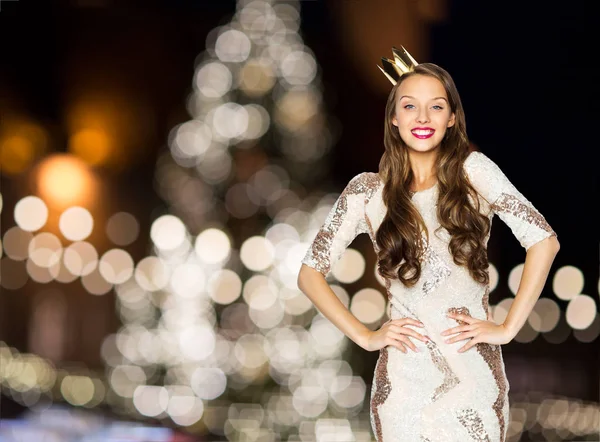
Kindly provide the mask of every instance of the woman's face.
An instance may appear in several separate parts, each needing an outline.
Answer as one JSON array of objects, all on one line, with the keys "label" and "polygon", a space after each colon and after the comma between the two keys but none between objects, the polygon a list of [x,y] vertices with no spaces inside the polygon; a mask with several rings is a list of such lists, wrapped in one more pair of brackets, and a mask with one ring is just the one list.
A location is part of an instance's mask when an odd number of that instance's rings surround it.
[{"label": "woman's face", "polygon": [[430,76],[417,74],[407,78],[401,83],[396,92],[396,100],[395,115],[392,120],[393,124],[398,127],[399,133],[402,139],[411,150],[422,152],[427,152],[438,148],[447,129],[455,124],[455,115],[451,112],[446,92],[442,83],[437,79]]}]

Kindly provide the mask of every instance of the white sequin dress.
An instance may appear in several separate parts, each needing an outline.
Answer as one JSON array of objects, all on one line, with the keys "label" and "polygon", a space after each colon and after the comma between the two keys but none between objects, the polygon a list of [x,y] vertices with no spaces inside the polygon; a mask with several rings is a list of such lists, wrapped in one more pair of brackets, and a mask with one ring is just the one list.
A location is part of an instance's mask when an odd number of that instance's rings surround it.
[{"label": "white sequin dress", "polygon": [[[413,194],[412,201],[421,214],[429,231],[430,240],[425,251],[421,277],[415,286],[407,288],[398,280],[386,280],[390,319],[409,317],[421,321],[426,327],[407,326],[431,338],[429,343],[410,338],[420,352],[409,351],[404,353],[392,345],[381,349],[376,365],[371,392],[370,411],[372,429],[377,442],[505,442],[509,419],[508,384],[500,345],[481,343],[462,353],[457,352],[467,340],[446,344],[441,332],[458,324],[456,320],[446,317],[448,312],[461,312],[482,320],[487,320],[489,287],[474,280],[465,268],[455,264],[448,249],[449,233],[443,228],[432,234],[440,226],[435,213],[439,188],[435,186]],[[358,234],[368,233],[377,252],[375,234],[386,212],[382,197],[383,184],[377,173],[365,172],[353,178],[338,198],[310,246],[302,262],[326,275]],[[555,233],[544,218],[514,186],[496,164],[481,152],[476,151],[469,154],[464,164],[464,170],[480,197],[482,210],[491,220],[495,213],[505,222],[525,249]]]}]

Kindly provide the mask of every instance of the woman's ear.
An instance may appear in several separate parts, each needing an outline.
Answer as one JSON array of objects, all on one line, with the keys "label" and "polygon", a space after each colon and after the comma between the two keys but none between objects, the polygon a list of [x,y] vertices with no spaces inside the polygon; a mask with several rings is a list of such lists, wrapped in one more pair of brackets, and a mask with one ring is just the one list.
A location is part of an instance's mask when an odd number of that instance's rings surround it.
[{"label": "woman's ear", "polygon": [[454,126],[455,122],[455,113],[452,113],[447,126],[448,128]]},{"label": "woman's ear", "polygon": [[392,119],[392,124],[397,127],[398,125],[396,117],[394,116]]}]

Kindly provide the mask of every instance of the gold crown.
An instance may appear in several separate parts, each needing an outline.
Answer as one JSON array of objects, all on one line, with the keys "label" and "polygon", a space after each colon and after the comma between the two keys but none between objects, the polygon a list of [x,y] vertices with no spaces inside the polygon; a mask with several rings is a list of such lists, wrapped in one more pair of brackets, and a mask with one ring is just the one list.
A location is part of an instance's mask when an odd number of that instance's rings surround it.
[{"label": "gold crown", "polygon": [[418,64],[416,61],[402,45],[400,49],[393,47],[392,51],[395,59],[393,60],[382,57],[383,68],[378,65],[379,68],[394,86],[402,75],[413,70]]}]

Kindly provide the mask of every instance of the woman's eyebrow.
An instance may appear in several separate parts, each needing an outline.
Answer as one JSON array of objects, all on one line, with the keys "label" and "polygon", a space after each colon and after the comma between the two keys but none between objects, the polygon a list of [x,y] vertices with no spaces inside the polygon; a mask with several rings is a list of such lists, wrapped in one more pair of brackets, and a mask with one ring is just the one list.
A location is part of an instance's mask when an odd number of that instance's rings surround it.
[{"label": "woman's eyebrow", "polygon": [[[448,101],[445,97],[439,96],[441,97],[435,97],[430,100],[431,101],[432,101],[440,99],[445,101],[448,102]],[[401,99],[405,98],[415,99],[415,97],[407,95],[406,95],[399,97],[399,100],[403,100]]]}]

